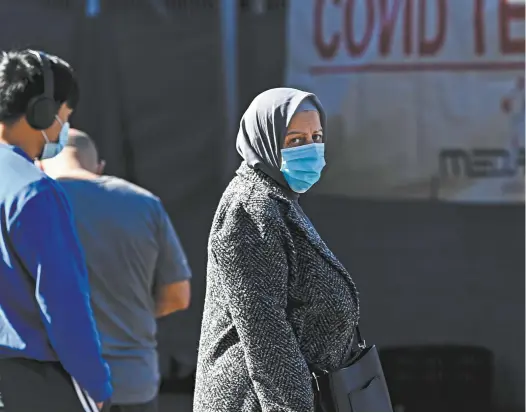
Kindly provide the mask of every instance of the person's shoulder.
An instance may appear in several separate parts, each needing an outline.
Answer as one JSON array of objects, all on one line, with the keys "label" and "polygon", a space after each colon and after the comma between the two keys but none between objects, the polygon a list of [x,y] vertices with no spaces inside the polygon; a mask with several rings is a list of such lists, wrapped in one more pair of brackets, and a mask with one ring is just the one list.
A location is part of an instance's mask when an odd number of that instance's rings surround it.
[{"label": "person's shoulder", "polygon": [[28,201],[33,199],[37,200],[42,200],[51,196],[55,196],[63,190],[59,187],[53,179],[44,174],[38,178],[28,183],[21,188],[16,195],[17,198],[21,200],[26,200]]},{"label": "person's shoulder", "polygon": [[222,198],[214,220],[213,232],[219,234],[227,232],[245,233],[249,231],[256,231],[262,236],[273,233],[283,227],[284,219],[284,208],[283,201],[272,196],[272,192],[264,191],[258,186],[248,184],[237,178],[234,179],[225,192]]},{"label": "person's shoulder", "polygon": [[22,153],[20,149],[7,148],[4,146],[0,145],[0,173],[5,179],[0,190],[0,201],[11,213],[11,219],[22,211],[24,207],[30,204],[38,208],[53,202],[61,198],[62,190],[60,186],[51,178],[33,164],[27,156]]},{"label": "person's shoulder", "polygon": [[56,211],[58,204],[64,201],[64,195],[60,187],[50,178],[44,175],[40,178],[32,181],[22,187],[5,201],[7,209],[10,211],[12,221],[23,215],[24,211],[31,211],[30,214],[34,215],[37,210],[44,214],[48,214],[52,211]]},{"label": "person's shoulder", "polygon": [[140,214],[148,214],[144,216],[152,216],[157,220],[163,221],[168,216],[160,198],[148,190],[140,186],[118,177],[105,175],[97,179],[96,183],[111,199],[115,199],[120,205],[124,202],[127,206],[128,210],[133,210]]},{"label": "person's shoulder", "polygon": [[263,185],[252,184],[240,179],[238,189],[240,206],[248,213],[263,220],[271,220],[282,219],[284,212],[284,210],[288,208],[288,201],[285,199],[276,195],[271,189]]},{"label": "person's shoulder", "polygon": [[150,200],[154,202],[158,202],[159,198],[151,192],[144,188],[119,177],[104,175],[97,179],[95,182],[106,190],[111,191],[125,195],[135,196],[139,198],[142,198]]},{"label": "person's shoulder", "polygon": [[32,162],[20,149],[13,147],[9,147],[6,145],[0,144],[0,176],[5,179],[2,183],[3,185],[3,189],[11,192],[21,190],[26,187],[33,186],[38,186],[40,180],[47,178],[47,175]]}]

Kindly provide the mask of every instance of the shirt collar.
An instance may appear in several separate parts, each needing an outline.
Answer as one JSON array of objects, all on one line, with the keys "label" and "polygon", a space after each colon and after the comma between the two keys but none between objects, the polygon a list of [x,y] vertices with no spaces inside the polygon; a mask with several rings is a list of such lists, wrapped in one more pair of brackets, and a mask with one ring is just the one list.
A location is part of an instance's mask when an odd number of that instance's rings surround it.
[{"label": "shirt collar", "polygon": [[14,145],[0,144],[0,148],[6,148],[6,149],[18,154],[19,155],[23,157],[27,160],[32,163],[34,162],[29,156],[29,155],[20,148]]}]

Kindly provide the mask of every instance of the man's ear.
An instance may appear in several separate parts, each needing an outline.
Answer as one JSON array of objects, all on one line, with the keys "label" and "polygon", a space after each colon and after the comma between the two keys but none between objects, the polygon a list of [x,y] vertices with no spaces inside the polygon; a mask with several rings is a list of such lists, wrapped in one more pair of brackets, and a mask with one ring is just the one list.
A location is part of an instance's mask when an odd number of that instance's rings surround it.
[{"label": "man's ear", "polygon": [[103,174],[106,164],[107,163],[103,160],[101,160],[98,165],[96,174],[99,175],[103,175]]}]

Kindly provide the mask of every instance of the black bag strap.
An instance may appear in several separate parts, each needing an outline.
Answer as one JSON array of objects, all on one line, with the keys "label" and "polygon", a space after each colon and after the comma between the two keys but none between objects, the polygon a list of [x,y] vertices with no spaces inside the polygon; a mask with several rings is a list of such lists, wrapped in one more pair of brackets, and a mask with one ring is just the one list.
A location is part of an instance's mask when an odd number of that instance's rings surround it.
[{"label": "black bag strap", "polygon": [[[354,343],[356,343],[356,345],[360,350],[364,350],[366,347],[366,343],[361,334],[358,324],[354,328],[354,334],[351,342],[348,348],[346,353],[345,360],[350,360],[353,351]],[[315,365],[309,365],[309,368],[314,376],[314,378],[318,378],[317,374],[320,372],[328,373]]]},{"label": "black bag strap", "polygon": [[347,350],[346,358],[345,359],[350,361],[353,350],[354,345],[356,342],[356,346],[361,350],[364,350],[366,347],[366,343],[361,334],[358,324],[357,324],[354,329],[354,334],[351,342]]},{"label": "black bag strap", "polygon": [[366,343],[361,334],[360,331],[358,324],[357,324],[355,328],[355,337],[357,340],[357,346],[362,349],[366,348]]}]

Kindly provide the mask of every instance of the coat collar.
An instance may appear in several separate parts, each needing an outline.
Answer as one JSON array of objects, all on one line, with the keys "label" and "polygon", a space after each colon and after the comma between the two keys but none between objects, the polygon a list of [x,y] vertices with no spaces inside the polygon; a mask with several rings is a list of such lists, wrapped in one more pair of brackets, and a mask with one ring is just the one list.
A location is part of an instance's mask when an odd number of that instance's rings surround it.
[{"label": "coat collar", "polygon": [[237,171],[237,175],[255,184],[263,185],[267,191],[271,193],[273,197],[288,203],[299,200],[299,194],[295,193],[289,189],[282,186],[276,181],[260,170],[248,166],[246,162],[243,162]]},{"label": "coat collar", "polygon": [[262,185],[269,193],[271,197],[286,204],[288,209],[286,213],[288,221],[294,224],[325,261],[329,263],[334,268],[348,281],[352,289],[356,291],[355,285],[349,273],[335,256],[322,239],[297,202],[298,196],[289,190],[284,188],[271,178],[261,171],[250,167],[244,162],[237,171],[237,175],[257,185]]}]

